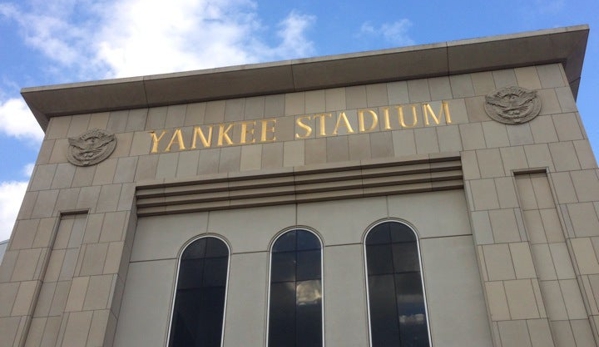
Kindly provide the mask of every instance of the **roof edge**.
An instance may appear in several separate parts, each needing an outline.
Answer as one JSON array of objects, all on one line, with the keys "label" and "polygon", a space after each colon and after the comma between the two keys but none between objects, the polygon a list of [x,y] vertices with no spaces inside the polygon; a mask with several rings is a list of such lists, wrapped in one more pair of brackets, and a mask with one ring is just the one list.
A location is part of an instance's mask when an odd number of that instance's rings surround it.
[{"label": "roof edge", "polygon": [[569,82],[576,98],[589,32],[588,24],[567,27],[431,44],[355,53],[193,71],[26,88],[20,92],[44,131],[51,117],[112,111],[235,98],[366,84],[445,76],[552,63],[562,63]]}]

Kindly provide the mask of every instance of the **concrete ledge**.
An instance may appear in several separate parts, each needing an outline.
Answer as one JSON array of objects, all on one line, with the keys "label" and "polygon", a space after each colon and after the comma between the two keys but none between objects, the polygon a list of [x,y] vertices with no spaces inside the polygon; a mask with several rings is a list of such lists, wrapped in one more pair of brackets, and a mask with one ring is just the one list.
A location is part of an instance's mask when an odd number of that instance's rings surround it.
[{"label": "concrete ledge", "polygon": [[50,117],[140,108],[282,93],[442,76],[553,63],[562,63],[575,96],[577,92],[589,30],[587,25],[576,26],[517,34],[377,51],[259,64],[141,77],[30,88],[25,88],[20,92],[45,131]]}]

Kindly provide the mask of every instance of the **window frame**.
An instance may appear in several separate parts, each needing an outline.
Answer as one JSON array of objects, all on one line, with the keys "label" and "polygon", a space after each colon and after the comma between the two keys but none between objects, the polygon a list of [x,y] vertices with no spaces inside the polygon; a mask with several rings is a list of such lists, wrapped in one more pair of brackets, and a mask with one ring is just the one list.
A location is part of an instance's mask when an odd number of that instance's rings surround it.
[{"label": "window frame", "polygon": [[373,347],[372,336],[372,325],[371,318],[370,297],[369,278],[368,269],[367,246],[367,239],[370,233],[378,226],[389,222],[402,224],[409,228],[414,234],[416,241],[417,252],[423,298],[424,309],[426,314],[427,334],[429,342],[429,346],[433,347],[433,342],[431,332],[430,317],[427,300],[425,281],[423,272],[423,268],[419,234],[414,226],[410,223],[402,219],[396,218],[385,218],[377,221],[371,224],[366,230],[363,237],[363,248],[364,270],[365,277],[366,299],[368,326],[368,333],[369,347]]},{"label": "window frame", "polygon": [[169,322],[166,336],[165,345],[168,347],[170,342],[173,320],[175,312],[175,305],[178,285],[180,280],[179,276],[181,268],[182,256],[186,249],[196,241],[206,238],[214,238],[219,240],[224,243],[228,251],[225,293],[223,308],[223,315],[220,347],[224,346],[225,327],[226,320],[228,296],[230,277],[231,259],[232,251],[228,241],[222,236],[215,234],[203,234],[187,241],[180,249],[177,256],[177,267],[173,284],[171,302]]},{"label": "window frame", "polygon": [[276,242],[284,235],[289,232],[300,230],[309,232],[317,238],[320,244],[320,260],[321,282],[321,327],[322,347],[325,347],[325,300],[324,285],[325,281],[324,276],[324,244],[322,236],[311,228],[304,226],[293,226],[285,229],[279,232],[272,240],[268,249],[268,265],[267,269],[268,273],[266,286],[267,286],[266,322],[265,347],[269,346],[270,327],[271,287],[273,249]]}]

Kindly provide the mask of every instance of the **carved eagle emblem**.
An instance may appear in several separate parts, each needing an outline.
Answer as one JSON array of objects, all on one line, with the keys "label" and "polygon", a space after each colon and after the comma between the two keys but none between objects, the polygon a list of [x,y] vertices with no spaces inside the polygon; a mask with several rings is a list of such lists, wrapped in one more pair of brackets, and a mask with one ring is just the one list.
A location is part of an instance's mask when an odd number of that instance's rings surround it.
[{"label": "carved eagle emblem", "polygon": [[495,120],[507,124],[518,124],[527,122],[531,120],[539,114],[541,106],[540,100],[537,95],[537,91],[530,91],[520,87],[512,86],[495,91],[485,97],[485,109],[488,115]]},{"label": "carved eagle emblem", "polygon": [[112,134],[100,129],[92,129],[83,134],[78,137],[68,139],[69,143],[69,148],[67,152],[67,159],[73,164],[79,166],[89,166],[94,165],[106,159],[114,150],[116,146],[116,137]]}]

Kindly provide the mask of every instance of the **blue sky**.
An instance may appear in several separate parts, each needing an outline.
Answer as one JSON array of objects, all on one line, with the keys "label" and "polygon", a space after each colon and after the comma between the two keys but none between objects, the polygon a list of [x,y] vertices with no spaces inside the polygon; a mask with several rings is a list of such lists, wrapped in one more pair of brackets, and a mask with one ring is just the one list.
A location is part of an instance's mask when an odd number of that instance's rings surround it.
[{"label": "blue sky", "polygon": [[599,153],[599,118],[596,114],[599,88],[599,0],[568,1],[564,0],[414,1],[383,1],[369,2],[348,0],[335,2],[308,0],[301,1],[217,0],[32,0],[0,1],[0,155],[2,162],[0,173],[0,241],[8,238],[22,199],[43,134],[18,93],[21,88],[54,84],[162,73],[372,50],[480,37],[583,24],[588,24],[591,28],[578,99],[578,106],[595,153]]}]

